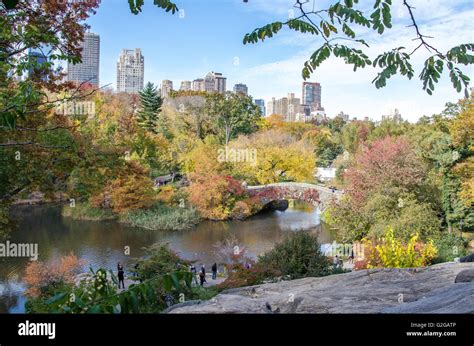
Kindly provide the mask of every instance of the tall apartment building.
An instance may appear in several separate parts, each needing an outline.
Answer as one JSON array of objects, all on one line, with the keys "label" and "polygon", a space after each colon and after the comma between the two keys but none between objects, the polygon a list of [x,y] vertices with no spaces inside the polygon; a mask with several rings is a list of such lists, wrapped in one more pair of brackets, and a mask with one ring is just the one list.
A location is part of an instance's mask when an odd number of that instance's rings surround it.
[{"label": "tall apartment building", "polygon": [[223,77],[222,73],[217,73],[212,71],[207,74],[204,79],[204,91],[208,92],[212,92],[225,93],[226,91],[226,79],[227,78]]},{"label": "tall apartment building", "polygon": [[295,93],[289,93],[287,99],[288,104],[286,117],[284,113],[283,115],[285,116],[286,121],[293,122],[296,120],[296,114],[301,112],[301,106],[300,99],[295,97]]},{"label": "tall apartment building", "polygon": [[261,113],[262,116],[266,116],[266,112],[265,101],[262,99],[255,99],[254,102],[260,109]]},{"label": "tall apartment building", "polygon": [[305,109],[305,105],[301,105],[299,98],[296,98],[294,93],[288,93],[289,96],[278,99],[272,98],[272,100],[267,103],[267,114],[277,114],[282,115],[285,121],[292,122],[296,121],[296,114],[307,113],[307,109]]},{"label": "tall apartment building", "polygon": [[161,97],[164,98],[168,98],[168,97],[170,93],[173,89],[173,82],[170,80],[163,80],[161,86]]},{"label": "tall apartment building", "polygon": [[205,91],[205,84],[204,79],[200,78],[199,79],[195,79],[192,83],[192,90],[195,91]]},{"label": "tall apartment building", "polygon": [[285,97],[275,100],[274,108],[273,113],[278,114],[283,116],[285,120],[288,114],[288,98],[286,97]]},{"label": "tall apartment building", "polygon": [[276,105],[276,101],[275,97],[272,97],[271,101],[269,101],[267,102],[266,113],[268,115],[276,114],[275,111]]},{"label": "tall apartment building", "polygon": [[246,84],[238,83],[239,84],[235,84],[233,90],[236,93],[240,93],[244,95],[248,95],[248,88]]},{"label": "tall apartment building", "polygon": [[183,91],[188,91],[192,90],[192,85],[191,81],[182,81],[180,86],[180,90]]},{"label": "tall apartment building", "polygon": [[144,57],[141,52],[141,49],[137,48],[133,50],[123,49],[119,57],[117,64],[117,92],[138,93],[138,91],[142,90],[144,85]]},{"label": "tall apartment building", "polygon": [[302,82],[302,103],[311,107],[311,111],[318,110],[322,109],[321,102],[321,87],[320,83],[308,82]]},{"label": "tall apartment building", "polygon": [[99,35],[88,32],[84,34],[84,39],[81,45],[82,49],[81,58],[82,63],[73,64],[68,62],[67,71],[67,81],[79,83],[89,83],[95,86],[99,86],[99,71],[100,49],[100,39]]}]

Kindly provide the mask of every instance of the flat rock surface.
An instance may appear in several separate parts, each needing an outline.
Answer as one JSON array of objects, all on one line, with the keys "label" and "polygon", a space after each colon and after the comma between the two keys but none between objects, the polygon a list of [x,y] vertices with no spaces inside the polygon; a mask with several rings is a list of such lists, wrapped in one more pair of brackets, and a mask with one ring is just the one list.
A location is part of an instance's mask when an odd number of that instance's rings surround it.
[{"label": "flat rock surface", "polygon": [[474,283],[454,283],[458,273],[465,269],[474,269],[474,263],[455,263],[451,262],[434,265],[429,267],[409,269],[387,268],[364,270],[318,278],[308,278],[239,288],[225,291],[208,301],[196,301],[183,306],[177,305],[168,309],[167,313],[351,313],[412,312],[457,313],[474,312]]}]

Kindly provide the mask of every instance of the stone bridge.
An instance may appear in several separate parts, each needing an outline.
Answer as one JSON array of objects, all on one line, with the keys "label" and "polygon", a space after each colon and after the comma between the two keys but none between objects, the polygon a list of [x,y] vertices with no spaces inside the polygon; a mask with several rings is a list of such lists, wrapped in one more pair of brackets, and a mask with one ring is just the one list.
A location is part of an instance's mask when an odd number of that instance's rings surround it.
[{"label": "stone bridge", "polygon": [[343,195],[343,191],[333,190],[319,185],[304,183],[285,182],[287,183],[277,183],[265,185],[251,186],[247,186],[247,190],[250,196],[259,196],[263,205],[270,203],[277,200],[286,200],[291,199],[300,200],[309,203],[323,211],[331,200],[338,199]]}]

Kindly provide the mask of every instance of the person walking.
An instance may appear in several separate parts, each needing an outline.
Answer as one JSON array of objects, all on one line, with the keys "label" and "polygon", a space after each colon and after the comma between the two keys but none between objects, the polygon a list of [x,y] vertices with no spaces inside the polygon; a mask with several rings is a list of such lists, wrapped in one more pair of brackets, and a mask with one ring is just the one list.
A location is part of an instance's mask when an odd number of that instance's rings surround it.
[{"label": "person walking", "polygon": [[123,266],[119,263],[117,264],[118,276],[118,280],[119,282],[118,287],[120,290],[120,284],[122,284],[122,288],[125,289],[124,280],[124,271]]},{"label": "person walking", "polygon": [[215,262],[212,266],[211,271],[212,269],[212,279],[215,280],[216,280],[217,276],[217,265]]}]

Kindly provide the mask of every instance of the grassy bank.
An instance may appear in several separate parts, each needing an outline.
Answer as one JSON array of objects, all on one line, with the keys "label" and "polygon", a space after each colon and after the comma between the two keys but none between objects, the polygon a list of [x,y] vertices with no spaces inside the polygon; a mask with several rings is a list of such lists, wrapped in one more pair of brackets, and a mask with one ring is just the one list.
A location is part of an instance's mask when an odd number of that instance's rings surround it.
[{"label": "grassy bank", "polygon": [[71,219],[96,221],[105,220],[111,220],[116,219],[117,216],[109,209],[94,208],[87,203],[76,203],[74,207],[67,205],[63,206],[62,212],[62,216],[73,218]]},{"label": "grassy bank", "polygon": [[149,209],[134,210],[120,216],[120,221],[128,223],[134,226],[140,227],[152,230],[182,230],[191,228],[199,222],[199,217],[196,210],[193,208],[186,208],[170,207],[163,204],[158,204]]}]

